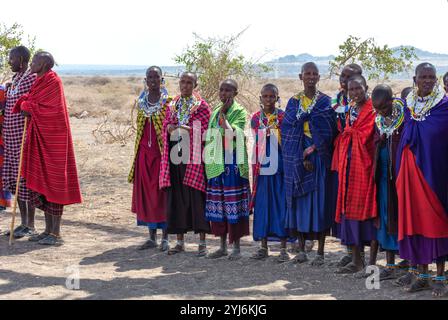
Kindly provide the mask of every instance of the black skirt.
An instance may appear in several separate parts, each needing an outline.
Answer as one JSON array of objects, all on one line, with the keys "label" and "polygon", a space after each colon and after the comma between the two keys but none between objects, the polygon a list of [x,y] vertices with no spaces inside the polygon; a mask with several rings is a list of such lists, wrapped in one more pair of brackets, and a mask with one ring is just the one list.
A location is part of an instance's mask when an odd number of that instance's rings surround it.
[{"label": "black skirt", "polygon": [[171,187],[167,189],[167,196],[168,200],[167,209],[167,232],[170,234],[184,234],[193,231],[196,233],[210,233],[211,231],[209,222],[206,221],[205,212],[205,207],[206,197],[205,193],[190,187],[183,184],[186,170],[186,164],[175,165],[170,162]]}]

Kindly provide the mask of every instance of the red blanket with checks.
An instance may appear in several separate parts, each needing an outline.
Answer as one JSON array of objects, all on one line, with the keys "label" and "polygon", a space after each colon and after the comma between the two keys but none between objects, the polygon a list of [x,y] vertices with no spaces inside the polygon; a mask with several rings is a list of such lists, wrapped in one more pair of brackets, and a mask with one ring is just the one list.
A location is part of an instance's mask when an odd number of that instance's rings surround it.
[{"label": "red blanket with checks", "polygon": [[[338,194],[336,214],[336,222],[340,223],[342,214],[345,214],[346,219],[352,220],[363,221],[377,217],[376,192],[374,177],[374,149],[375,116],[371,100],[368,100],[361,110],[357,120],[350,127],[349,118],[347,114],[347,124],[344,130],[336,139],[332,165],[332,170],[337,171],[339,179],[338,186]],[[351,147],[351,152],[350,165],[349,163],[348,154]],[[347,168],[349,168],[349,173],[347,176]]]},{"label": "red blanket with checks", "polygon": [[27,138],[24,148],[22,175],[25,179],[27,188],[45,196],[47,201],[63,205],[69,205],[81,202],[81,197],[72,140],[67,108],[61,80],[54,71],[49,71],[35,81],[29,93],[20,98],[13,109],[13,113],[24,111],[30,114],[29,126],[27,133]]}]

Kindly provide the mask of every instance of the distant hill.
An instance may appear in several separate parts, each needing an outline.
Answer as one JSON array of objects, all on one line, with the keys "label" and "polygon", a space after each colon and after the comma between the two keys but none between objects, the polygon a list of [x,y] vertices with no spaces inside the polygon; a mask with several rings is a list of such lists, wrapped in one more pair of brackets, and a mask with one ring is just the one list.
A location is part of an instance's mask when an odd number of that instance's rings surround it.
[{"label": "distant hill", "polygon": [[[268,62],[269,63],[302,63],[310,61],[316,61],[327,62],[334,59],[335,57],[334,55],[322,56],[314,56],[310,54],[306,53],[295,55],[287,55]],[[417,48],[415,48],[415,52],[419,58],[419,60],[448,60],[448,54],[434,53]],[[394,50],[400,49],[399,47],[395,47]],[[410,47],[409,45],[404,47]]]}]

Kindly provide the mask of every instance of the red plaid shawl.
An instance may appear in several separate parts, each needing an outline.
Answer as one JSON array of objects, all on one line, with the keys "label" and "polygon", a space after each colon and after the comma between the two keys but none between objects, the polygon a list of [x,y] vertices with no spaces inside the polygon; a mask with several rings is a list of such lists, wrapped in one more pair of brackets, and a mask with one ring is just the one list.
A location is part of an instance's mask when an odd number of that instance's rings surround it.
[{"label": "red plaid shawl", "polygon": [[[195,93],[196,98],[201,100],[201,104],[192,114],[188,125],[192,128],[195,121],[199,121],[201,124],[201,137],[195,137],[196,140],[201,139],[201,148],[198,150],[191,144],[195,141],[193,135],[193,129],[190,133],[190,163],[186,165],[186,170],[183,184],[192,188],[196,189],[205,193],[206,191],[206,183],[205,170],[203,162],[200,164],[193,163],[193,159],[201,159],[205,144],[202,140],[203,135],[207,131],[211,114],[211,111],[207,103],[199,95]],[[160,188],[166,188],[171,187],[170,166],[170,161],[169,157],[170,153],[169,146],[169,135],[167,131],[167,126],[171,124],[177,126],[178,122],[175,111],[168,108],[166,112],[166,116],[163,125],[163,129],[162,133],[163,137],[163,153],[161,163],[161,170],[159,180]],[[176,97],[171,104],[174,106],[180,97]]]},{"label": "red plaid shawl", "polygon": [[81,197],[72,140],[68,115],[62,82],[55,72],[50,71],[36,80],[29,93],[20,98],[13,109],[13,113],[18,113],[22,110],[31,114],[30,122],[27,133],[27,141],[24,148],[24,159],[22,175],[25,179],[28,188],[45,196],[48,202],[64,205],[68,205],[82,202]]},{"label": "red plaid shawl", "polygon": [[[346,218],[352,220],[363,221],[377,217],[376,192],[374,177],[374,152],[375,114],[374,114],[371,100],[369,99],[363,107],[358,118],[351,127],[349,124],[349,115],[347,115],[347,124],[344,130],[336,139],[332,165],[332,169],[338,172],[339,179],[338,186],[338,194],[336,214],[336,222],[341,223],[341,214],[345,214]],[[348,152],[351,144],[351,151],[350,170],[347,181]]]}]

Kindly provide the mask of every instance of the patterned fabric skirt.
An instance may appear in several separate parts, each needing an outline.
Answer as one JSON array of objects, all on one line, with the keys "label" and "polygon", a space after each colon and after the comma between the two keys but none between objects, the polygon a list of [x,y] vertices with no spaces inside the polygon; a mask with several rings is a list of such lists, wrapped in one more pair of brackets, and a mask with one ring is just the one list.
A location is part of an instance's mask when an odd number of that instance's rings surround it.
[{"label": "patterned fabric skirt", "polygon": [[[208,181],[206,197],[206,217],[209,222],[223,222],[227,221],[231,224],[236,224],[242,219],[247,219],[249,216],[249,207],[250,187],[249,180],[240,176],[238,165],[234,164],[226,164],[224,172],[219,176]],[[234,154],[234,160],[236,160],[236,154]]]},{"label": "patterned fabric skirt", "polygon": [[50,202],[48,202],[44,196],[36,192],[32,191],[30,191],[30,204],[34,207],[39,209],[43,211],[47,214],[54,216],[62,216],[63,214],[63,205]]},{"label": "patterned fabric skirt", "polygon": [[[0,211],[5,209],[11,205],[11,193],[7,191],[4,190],[3,185],[3,180],[0,173]],[[3,138],[4,137],[0,136],[0,172],[1,174],[3,168],[4,162],[4,145]],[[1,125],[2,127],[4,118],[3,115],[0,115],[0,127]]]},{"label": "patterned fabric skirt", "polygon": [[[215,236],[222,236],[229,233],[230,243],[242,237],[249,235],[249,215],[250,187],[249,180],[240,176],[239,167],[235,164],[226,164],[224,171],[221,175],[208,181],[206,197],[206,210],[205,208],[206,219],[212,223],[212,231]],[[236,153],[233,154],[234,163],[236,163]]]},{"label": "patterned fabric skirt", "polygon": [[[6,190],[13,194],[15,193],[18,170],[19,163],[23,129],[24,127],[24,117],[20,114],[12,114],[10,110],[14,107],[8,99],[3,128],[4,154],[4,162],[2,170],[3,185]],[[21,177],[19,189],[19,200],[24,201],[30,201],[30,190],[26,188],[26,181]]]}]

